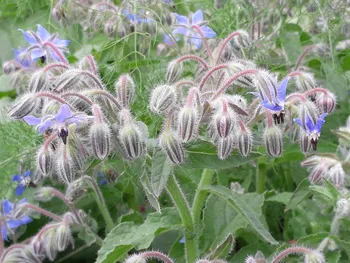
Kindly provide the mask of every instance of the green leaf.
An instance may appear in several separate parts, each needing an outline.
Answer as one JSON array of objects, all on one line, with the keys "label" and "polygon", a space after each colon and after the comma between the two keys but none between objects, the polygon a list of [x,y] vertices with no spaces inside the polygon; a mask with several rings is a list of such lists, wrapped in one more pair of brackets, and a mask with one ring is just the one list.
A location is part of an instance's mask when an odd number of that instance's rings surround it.
[{"label": "green leaf", "polygon": [[208,169],[228,169],[239,166],[257,158],[262,154],[256,152],[252,152],[248,157],[243,157],[239,154],[236,151],[232,154],[225,160],[220,160],[217,156],[217,152],[215,147],[209,142],[202,140],[198,140],[187,148],[187,152],[188,154],[187,159],[184,165],[186,167],[195,169],[196,168],[203,169],[207,168]]},{"label": "green leaf", "polygon": [[335,202],[337,201],[333,199],[333,196],[331,192],[325,187],[324,186],[312,185],[311,187],[310,185],[310,189],[314,194],[318,194],[324,197],[325,197],[331,201]]},{"label": "green leaf", "polygon": [[309,188],[309,183],[308,178],[305,178],[298,186],[296,190],[294,192],[286,208],[286,211],[292,209],[296,208],[297,205],[304,200],[311,196],[311,192]]},{"label": "green leaf", "polygon": [[181,227],[181,221],[176,208],[167,208],[162,210],[162,214],[156,213],[151,213],[142,225],[137,225],[132,222],[121,223],[112,229],[105,239],[102,246],[98,252],[98,257],[95,263],[113,263],[120,259],[123,255],[133,248],[137,250],[145,249],[149,247],[154,238],[162,232],[172,229],[177,229]]},{"label": "green leaf", "polygon": [[162,192],[165,187],[172,169],[172,166],[169,162],[167,157],[164,153],[164,152],[159,149],[155,149],[155,153],[153,155],[152,159],[151,178],[150,182],[154,195],[158,197]]},{"label": "green leaf", "polygon": [[330,238],[334,240],[338,246],[339,246],[343,249],[344,249],[347,254],[349,260],[350,258],[350,242],[348,241],[343,240],[336,236],[330,236]]},{"label": "green leaf", "polygon": [[209,187],[202,189],[219,196],[223,198],[228,201],[228,203],[234,207],[238,213],[240,213],[264,240],[274,245],[279,244],[271,235],[261,222],[246,204],[242,199],[240,195],[233,193],[228,189],[224,187],[220,186],[213,186]]},{"label": "green leaf", "polygon": [[297,240],[297,244],[299,245],[303,245],[313,247],[317,247],[321,241],[327,237],[328,237],[329,234],[326,232],[320,232],[313,234],[302,237]]},{"label": "green leaf", "polygon": [[[278,202],[287,205],[290,201],[293,195],[293,193],[288,192],[276,193],[266,192],[265,196],[266,200],[267,201],[274,202]],[[268,195],[270,196],[267,196]]]},{"label": "green leaf", "polygon": [[160,206],[159,202],[157,198],[152,192],[152,190],[150,182],[146,171],[144,171],[144,172],[140,178],[141,186],[142,184],[147,199],[152,207],[158,212],[160,212]]},{"label": "green leaf", "polygon": [[223,242],[211,253],[207,256],[204,258],[209,258],[210,260],[221,259],[225,259],[233,248],[234,239],[232,234],[229,234]]}]

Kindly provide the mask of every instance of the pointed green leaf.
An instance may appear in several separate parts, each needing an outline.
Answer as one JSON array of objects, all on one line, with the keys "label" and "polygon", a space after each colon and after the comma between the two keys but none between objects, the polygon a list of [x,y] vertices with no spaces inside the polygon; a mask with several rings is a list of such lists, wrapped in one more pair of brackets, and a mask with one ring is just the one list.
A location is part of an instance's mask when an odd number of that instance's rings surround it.
[{"label": "pointed green leaf", "polygon": [[152,160],[151,177],[150,184],[152,188],[154,195],[158,197],[162,192],[165,187],[171,171],[172,167],[172,166],[169,162],[167,157],[164,153],[164,152],[159,149],[155,149],[155,153],[153,155]]}]

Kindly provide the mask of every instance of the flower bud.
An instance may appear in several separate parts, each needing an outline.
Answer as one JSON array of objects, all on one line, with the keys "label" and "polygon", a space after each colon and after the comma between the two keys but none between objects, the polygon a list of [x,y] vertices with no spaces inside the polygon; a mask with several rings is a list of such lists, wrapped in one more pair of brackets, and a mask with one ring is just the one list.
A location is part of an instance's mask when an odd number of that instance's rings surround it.
[{"label": "flower bud", "polygon": [[131,77],[127,74],[126,75],[119,76],[121,77],[115,83],[114,85],[117,99],[120,101],[123,107],[127,107],[131,104],[135,97],[135,85]]},{"label": "flower bud", "polygon": [[219,158],[219,159],[223,160],[227,158],[230,155],[234,148],[234,138],[232,135],[225,138],[219,138],[218,142],[217,143],[217,154]]},{"label": "flower bud", "polygon": [[67,184],[70,184],[75,179],[75,175],[76,171],[75,170],[74,163],[69,153],[69,151],[67,145],[61,144],[60,150],[59,148],[58,150],[56,168],[57,173],[61,181]]},{"label": "flower bud", "polygon": [[109,155],[110,147],[110,139],[111,135],[109,127],[107,123],[103,122],[102,123],[94,122],[91,127],[90,130],[90,138],[92,149],[94,156],[102,160]]},{"label": "flower bud", "polygon": [[161,146],[163,150],[171,161],[176,164],[179,164],[184,162],[184,149],[182,144],[180,140],[175,134],[174,132],[170,131],[165,131],[160,135],[159,139],[160,145]]},{"label": "flower bud", "polygon": [[90,73],[96,74],[98,71],[98,66],[93,56],[92,55],[88,55],[86,56],[80,60],[79,64],[79,68],[82,70],[86,70],[92,72]]},{"label": "flower bud", "polygon": [[46,176],[50,174],[52,172],[54,164],[54,155],[52,150],[48,147],[43,146],[38,152],[36,162],[37,160],[37,167],[39,170],[41,172]]},{"label": "flower bud", "polygon": [[312,253],[309,253],[305,255],[304,263],[326,263],[326,261],[323,254],[320,252],[316,250],[312,250]]},{"label": "flower bud", "polygon": [[199,122],[196,108],[191,106],[186,106],[181,109],[181,110],[178,117],[178,131],[179,135],[183,142],[187,142],[197,134],[198,128],[198,122]]},{"label": "flower bud", "polygon": [[64,251],[71,243],[74,248],[74,242],[69,225],[68,225],[67,219],[64,219],[62,223],[57,227],[55,238],[56,244],[58,251]]},{"label": "flower bud", "polygon": [[313,89],[318,86],[317,85],[316,81],[312,73],[302,72],[302,74],[298,75],[296,75],[296,84],[299,92],[305,92],[309,90]]},{"label": "flower bud", "polygon": [[303,153],[306,153],[310,151],[311,149],[311,141],[309,135],[307,134],[303,131],[302,130],[299,138],[299,140],[300,148]]},{"label": "flower bud", "polygon": [[282,154],[283,148],[283,134],[281,130],[278,126],[272,126],[266,128],[264,134],[264,138],[266,149],[269,155],[272,156],[278,156]]},{"label": "flower bud", "polygon": [[128,159],[134,159],[140,157],[144,152],[144,143],[142,137],[142,135],[140,131],[136,125],[132,123],[128,123],[121,128],[119,134],[119,138],[122,145],[126,154]]},{"label": "flower bud", "polygon": [[73,201],[77,200],[79,198],[87,192],[87,187],[85,182],[83,178],[78,178],[69,184],[67,188],[66,193],[65,195],[68,200]]},{"label": "flower bud", "polygon": [[30,263],[42,263],[41,259],[38,256],[35,252],[33,248],[30,246],[25,246],[22,251],[23,257],[23,262]]},{"label": "flower bud", "polygon": [[253,256],[249,256],[245,259],[245,263],[257,263]]},{"label": "flower bud", "polygon": [[320,157],[316,155],[312,156],[307,159],[301,163],[301,166],[306,167],[310,167],[316,165],[321,161],[321,157]]},{"label": "flower bud", "polygon": [[243,187],[241,186],[239,182],[231,182],[230,187],[230,188],[233,193],[240,194],[244,194],[244,190],[245,191]]},{"label": "flower bud", "polygon": [[337,201],[336,208],[336,215],[340,217],[346,217],[350,215],[350,200],[345,198],[341,198]]},{"label": "flower bud", "polygon": [[116,27],[117,29],[117,24],[114,18],[112,18],[108,20],[104,26],[104,33],[109,37],[112,39],[115,37]]},{"label": "flower bud", "polygon": [[224,138],[228,137],[231,133],[233,129],[235,123],[235,119],[233,113],[228,111],[220,111],[222,112],[218,112],[214,117],[214,119],[216,130],[217,134],[218,132],[219,137]]},{"label": "flower bud", "polygon": [[329,179],[337,188],[341,188],[344,187],[345,175],[345,173],[340,162],[338,162],[330,168],[327,174]]},{"label": "flower bud", "polygon": [[55,195],[53,193],[53,188],[49,187],[40,187],[34,194],[35,201],[36,200],[40,202],[47,202],[51,200]]},{"label": "flower bud", "polygon": [[172,84],[172,83],[176,82],[181,75],[183,70],[182,63],[178,63],[176,59],[168,64],[166,75],[166,80],[167,82]]},{"label": "flower bud", "polygon": [[168,112],[175,104],[177,99],[177,95],[174,87],[167,85],[163,85],[156,87],[152,92],[150,102],[150,107],[151,111],[158,114],[162,114]]},{"label": "flower bud", "polygon": [[10,118],[17,119],[21,119],[29,114],[35,109],[37,104],[37,100],[35,94],[29,93],[25,94],[18,99],[16,101],[13,105],[11,109],[9,110],[8,115]]},{"label": "flower bud", "polygon": [[80,73],[81,74],[80,70],[76,69],[72,69],[65,71],[55,82],[53,86],[54,86],[54,91],[60,93],[65,91],[69,89],[72,90],[74,89],[74,85],[75,87],[80,81],[81,77]]},{"label": "flower bud", "polygon": [[323,176],[326,172],[327,168],[327,166],[322,163],[321,163],[317,165],[311,170],[309,177],[309,179],[312,184],[316,184],[320,182],[322,180]]},{"label": "flower bud", "polygon": [[323,94],[319,95],[316,101],[317,106],[321,111],[323,113],[330,113],[334,111],[336,104],[336,99],[334,94],[330,92],[327,92],[327,94]]},{"label": "flower bud", "polygon": [[256,256],[254,257],[257,262],[260,263],[266,262],[266,260],[262,252],[260,251],[256,251],[258,252],[254,255]]},{"label": "flower bud", "polygon": [[239,30],[237,31],[241,34],[237,36],[236,36],[233,40],[235,44],[234,46],[237,47],[242,48],[240,49],[250,46],[252,42],[247,31],[243,30]]},{"label": "flower bud", "polygon": [[244,129],[240,128],[238,129],[236,133],[237,145],[239,151],[242,156],[248,156],[253,146],[253,138],[251,130],[247,127],[244,127]]},{"label": "flower bud", "polygon": [[140,255],[136,254],[130,256],[126,259],[125,263],[145,263],[147,262],[145,258]]},{"label": "flower bud", "polygon": [[47,73],[43,70],[38,70],[32,75],[29,81],[29,91],[34,93],[37,92],[48,89],[49,83],[48,76],[47,78]]},{"label": "flower bud", "polygon": [[31,241],[30,245],[34,251],[35,253],[41,261],[42,263],[45,260],[46,256],[45,249],[42,243],[38,240],[37,236],[34,236]]},{"label": "flower bud", "polygon": [[43,239],[41,241],[43,245],[46,252],[46,254],[50,261],[54,261],[56,257],[58,252],[57,248],[56,237],[55,239],[56,234],[56,230],[59,225],[60,224],[54,223],[53,223],[46,225],[41,231],[41,233],[43,231],[41,238]]},{"label": "flower bud", "polygon": [[56,4],[52,10],[51,14],[54,19],[59,22],[60,21],[65,18],[66,18],[66,16],[63,4],[65,2],[61,0],[58,0]]},{"label": "flower bud", "polygon": [[3,64],[3,71],[5,75],[9,75],[9,74],[18,70],[21,68],[20,65],[13,60],[9,60],[11,61],[5,61]]}]

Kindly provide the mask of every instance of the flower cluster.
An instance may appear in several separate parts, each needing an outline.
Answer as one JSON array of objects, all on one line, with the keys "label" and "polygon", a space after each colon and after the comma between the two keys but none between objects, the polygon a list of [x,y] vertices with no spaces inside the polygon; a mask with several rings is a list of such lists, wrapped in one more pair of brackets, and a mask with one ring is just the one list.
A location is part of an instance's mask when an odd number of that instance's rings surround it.
[{"label": "flower cluster", "polygon": [[[291,72],[279,83],[276,76],[264,69],[259,68],[252,62],[238,58],[231,42],[238,44],[238,48],[245,48],[238,43],[251,43],[247,34],[242,31],[233,32],[212,51],[204,36],[210,30],[206,27],[194,26],[200,36],[206,49],[207,59],[194,55],[186,55],[169,62],[166,74],[167,83],[154,88],[150,100],[150,107],[151,111],[165,118],[163,131],[159,138],[160,145],[171,161],[176,164],[184,162],[185,158],[184,144],[202,137],[201,125],[206,126],[206,136],[217,148],[217,154],[220,159],[227,159],[236,147],[242,156],[248,156],[253,147],[253,135],[256,131],[257,136],[262,136],[268,154],[272,156],[278,156],[282,154],[283,148],[283,131],[298,129],[301,150],[305,153],[311,150],[311,146],[315,151],[325,117],[334,110],[336,102],[334,95],[330,91],[316,86],[314,79],[307,73],[300,71]],[[183,63],[190,60],[196,61],[198,66],[195,72],[195,79],[182,79]],[[240,87],[248,88],[255,97],[249,104],[246,98],[231,91]],[[298,83],[298,91],[287,96],[287,88],[292,78]],[[202,20],[202,14],[197,12],[192,19],[193,24]],[[254,126],[260,127],[261,119],[264,127],[262,132],[257,131]],[[179,17],[182,22],[189,22],[185,18]],[[181,27],[179,30],[186,35],[185,29]]]}]

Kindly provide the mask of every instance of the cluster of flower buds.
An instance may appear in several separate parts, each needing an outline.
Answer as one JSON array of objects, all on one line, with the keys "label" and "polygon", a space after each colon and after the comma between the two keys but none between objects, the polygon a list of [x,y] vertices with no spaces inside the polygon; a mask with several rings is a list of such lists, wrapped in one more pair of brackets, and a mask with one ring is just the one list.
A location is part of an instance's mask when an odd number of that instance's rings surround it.
[{"label": "cluster of flower buds", "polygon": [[35,127],[45,138],[44,142],[37,152],[37,169],[46,176],[53,176],[68,184],[77,178],[79,171],[83,170],[87,157],[93,157],[103,160],[112,152],[117,152],[130,160],[137,158],[144,154],[144,142],[147,135],[147,127],[133,117],[130,111],[130,106],[135,98],[135,85],[130,75],[122,75],[115,83],[115,95],[108,92],[98,73],[96,63],[93,57],[90,55],[85,57],[75,66],[64,63],[51,63],[38,70],[31,76],[26,92],[14,102],[13,106],[9,111],[9,117],[19,120],[23,119],[26,123]]},{"label": "cluster of flower buds", "polygon": [[[248,156],[253,147],[253,133],[257,132],[258,141],[263,141],[269,156],[280,156],[283,151],[284,131],[291,130],[294,137],[296,132],[303,152],[317,149],[317,144],[325,117],[335,109],[336,102],[335,97],[330,91],[317,86],[311,74],[299,71],[290,72],[282,81],[278,82],[276,76],[265,70],[256,67],[254,63],[237,57],[236,48],[243,48],[251,42],[248,34],[243,31],[233,32],[212,51],[201,31],[208,29],[192,25],[191,29],[197,31],[206,49],[206,58],[193,55],[185,55],[170,62],[167,67],[166,78],[167,83],[154,88],[150,98],[150,108],[152,112],[165,117],[164,128],[159,138],[160,145],[173,163],[180,163],[184,161],[184,144],[201,136],[201,123],[206,127],[207,136],[217,148],[217,154],[220,159],[226,159],[236,147],[242,156]],[[190,60],[198,62],[194,80],[182,79],[183,63]],[[249,105],[246,98],[231,91],[238,87],[247,88],[254,91],[249,93],[256,97]],[[291,79],[295,79],[299,90],[287,96],[287,87]],[[254,125],[263,122],[263,132],[256,131]],[[230,57],[228,53],[235,54]],[[196,13],[192,16],[200,16]]]}]

